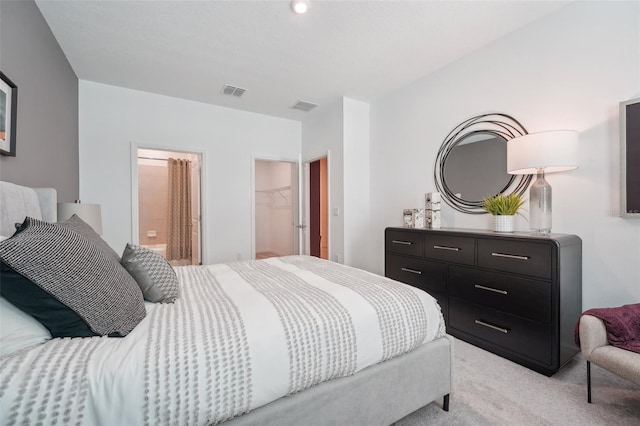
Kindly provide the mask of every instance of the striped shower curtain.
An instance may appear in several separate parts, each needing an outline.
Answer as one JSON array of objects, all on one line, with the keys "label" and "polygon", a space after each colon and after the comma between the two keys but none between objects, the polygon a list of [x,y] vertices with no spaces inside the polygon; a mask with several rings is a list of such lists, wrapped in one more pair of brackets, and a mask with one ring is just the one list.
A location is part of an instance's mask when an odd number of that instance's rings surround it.
[{"label": "striped shower curtain", "polygon": [[171,157],[168,161],[168,226],[166,255],[168,260],[190,260],[192,255],[192,235],[191,228],[192,224],[191,199],[191,162],[188,160],[172,159]]}]

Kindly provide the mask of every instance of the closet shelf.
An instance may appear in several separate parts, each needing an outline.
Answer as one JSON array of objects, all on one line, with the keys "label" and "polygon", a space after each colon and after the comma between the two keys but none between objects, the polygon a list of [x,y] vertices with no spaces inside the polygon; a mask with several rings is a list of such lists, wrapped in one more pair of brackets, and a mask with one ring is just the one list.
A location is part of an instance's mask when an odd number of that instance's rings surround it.
[{"label": "closet shelf", "polygon": [[275,188],[260,190],[256,190],[256,192],[267,193],[273,193],[287,190],[291,190],[291,186],[284,186]]},{"label": "closet shelf", "polygon": [[[291,186],[284,186],[280,187],[262,190],[256,190],[256,193],[268,194],[269,198],[269,208],[284,209],[289,209],[292,207],[291,196]],[[289,192],[285,194],[285,191],[289,191]]]}]

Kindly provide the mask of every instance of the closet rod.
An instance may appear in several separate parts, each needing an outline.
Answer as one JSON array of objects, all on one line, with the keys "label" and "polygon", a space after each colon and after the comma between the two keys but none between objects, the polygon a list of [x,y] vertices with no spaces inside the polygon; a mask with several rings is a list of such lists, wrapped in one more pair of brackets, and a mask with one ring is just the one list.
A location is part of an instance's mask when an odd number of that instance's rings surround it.
[{"label": "closet rod", "polygon": [[260,190],[256,190],[256,192],[272,193],[279,192],[292,189],[291,188],[291,186],[281,186],[283,187],[279,187],[268,189]]},{"label": "closet rod", "polygon": [[154,160],[161,161],[168,161],[168,159],[157,158],[147,157],[140,157],[139,155],[138,159]]}]

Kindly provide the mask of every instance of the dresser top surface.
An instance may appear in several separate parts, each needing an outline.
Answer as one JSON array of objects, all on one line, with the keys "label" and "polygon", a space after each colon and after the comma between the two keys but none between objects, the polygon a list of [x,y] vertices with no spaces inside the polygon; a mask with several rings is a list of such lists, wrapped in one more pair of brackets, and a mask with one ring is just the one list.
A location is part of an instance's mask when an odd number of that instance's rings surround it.
[{"label": "dresser top surface", "polygon": [[561,245],[568,245],[577,243],[581,243],[581,239],[577,235],[553,233],[546,235],[539,235],[529,232],[519,232],[503,233],[480,229],[452,228],[428,229],[400,227],[388,227],[385,229],[394,230],[433,233],[438,233],[452,235],[458,235],[477,236],[499,238],[509,238],[548,241],[555,241],[561,243]]}]

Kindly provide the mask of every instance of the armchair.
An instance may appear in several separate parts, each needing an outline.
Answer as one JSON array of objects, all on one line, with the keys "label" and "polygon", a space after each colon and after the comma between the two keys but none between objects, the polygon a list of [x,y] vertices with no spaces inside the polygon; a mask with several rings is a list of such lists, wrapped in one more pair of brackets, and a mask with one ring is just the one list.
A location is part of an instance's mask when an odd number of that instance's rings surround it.
[{"label": "armchair", "polygon": [[581,352],[587,361],[587,400],[591,404],[591,362],[635,383],[640,385],[640,353],[633,352],[610,345],[607,338],[607,332],[604,321],[592,315],[585,314],[580,318],[579,325],[579,337]]}]

